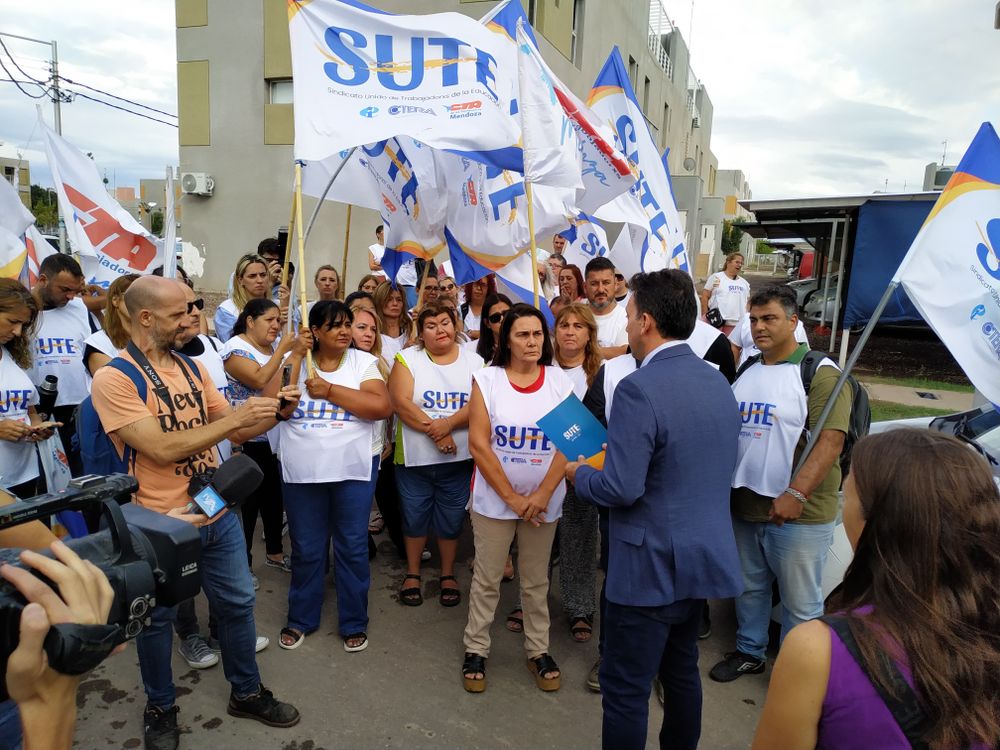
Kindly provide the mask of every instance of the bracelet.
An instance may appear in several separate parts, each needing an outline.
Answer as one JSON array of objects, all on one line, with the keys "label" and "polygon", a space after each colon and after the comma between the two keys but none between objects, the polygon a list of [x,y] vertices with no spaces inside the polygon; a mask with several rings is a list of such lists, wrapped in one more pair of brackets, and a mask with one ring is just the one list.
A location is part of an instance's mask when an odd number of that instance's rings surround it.
[{"label": "bracelet", "polygon": [[789,495],[798,501],[803,505],[807,503],[809,499],[807,495],[798,490],[790,486],[785,489],[783,494],[787,494]]}]

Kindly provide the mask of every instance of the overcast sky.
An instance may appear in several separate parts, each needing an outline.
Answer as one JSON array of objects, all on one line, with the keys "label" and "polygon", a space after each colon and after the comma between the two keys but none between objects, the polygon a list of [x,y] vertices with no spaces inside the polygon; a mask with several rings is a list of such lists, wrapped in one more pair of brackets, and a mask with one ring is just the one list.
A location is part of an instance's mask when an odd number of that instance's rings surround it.
[{"label": "overcast sky", "polygon": [[[881,190],[919,189],[925,164],[940,160],[947,139],[947,163],[955,164],[983,120],[1000,121],[1000,31],[992,29],[995,0],[845,0],[834,4],[793,0],[695,0],[693,25],[690,0],[663,0],[669,14],[691,44],[693,69],[709,91],[715,110],[712,146],[721,167],[743,169],[757,198],[864,193]],[[62,0],[29,3],[0,0],[0,31],[58,40],[62,76],[170,113],[176,113],[174,1],[146,0],[140,3]],[[112,184],[137,186],[139,177],[162,177],[165,164],[177,162],[176,129],[81,99],[62,107],[64,136],[84,151],[91,151]],[[35,104],[9,83],[0,83],[0,153],[21,152],[30,160],[34,183],[50,182],[35,125]],[[1,37],[29,76],[46,78],[48,47]],[[591,10],[605,6],[606,0],[589,0]],[[5,64],[17,78],[23,78],[0,51]],[[44,116],[51,123],[52,104],[44,104]],[[141,110],[154,117],[175,121],[158,113]]]}]

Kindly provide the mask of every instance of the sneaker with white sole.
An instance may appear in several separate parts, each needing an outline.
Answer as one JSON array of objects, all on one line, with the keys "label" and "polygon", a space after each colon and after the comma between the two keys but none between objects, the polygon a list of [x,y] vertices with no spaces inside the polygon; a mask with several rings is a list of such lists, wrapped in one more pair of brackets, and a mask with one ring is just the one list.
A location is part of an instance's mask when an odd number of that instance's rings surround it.
[{"label": "sneaker with white sole", "polygon": [[259,579],[255,573],[250,572],[253,590],[256,591],[260,589],[260,583]]},{"label": "sneaker with white sole", "polygon": [[204,639],[196,633],[182,640],[179,646],[179,652],[192,669],[206,669],[217,665],[219,661],[219,655],[212,650]]},{"label": "sneaker with white sole", "polygon": [[724,660],[716,664],[709,672],[709,677],[713,680],[719,682],[729,682],[747,674],[762,674],[765,670],[765,661],[738,651],[726,653]]},{"label": "sneaker with white sole", "polygon": [[265,565],[268,567],[272,567],[287,573],[291,572],[290,556],[284,554],[280,560],[275,560],[269,557],[265,557]]},{"label": "sneaker with white sole", "polygon": [[[255,642],[255,653],[258,653],[266,649],[270,644],[270,640],[268,636],[261,635],[257,635]],[[215,653],[221,653],[221,647],[218,640],[214,638],[209,638],[207,643],[209,648]]]}]

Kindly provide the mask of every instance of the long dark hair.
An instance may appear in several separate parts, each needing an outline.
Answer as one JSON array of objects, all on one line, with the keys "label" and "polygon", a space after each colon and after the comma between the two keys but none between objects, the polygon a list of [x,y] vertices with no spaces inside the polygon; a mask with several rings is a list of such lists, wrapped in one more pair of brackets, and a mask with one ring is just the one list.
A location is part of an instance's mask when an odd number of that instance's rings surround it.
[{"label": "long dark hair", "polygon": [[488,318],[491,308],[501,302],[510,307],[514,305],[506,295],[493,292],[485,298],[481,311],[479,335],[476,352],[487,363],[491,363],[496,349],[496,341],[492,331],[488,324]]},{"label": "long dark hair", "polygon": [[512,356],[510,341],[512,327],[517,318],[532,317],[537,319],[541,325],[543,336],[542,352],[538,364],[542,366],[552,365],[553,355],[553,347],[546,320],[541,312],[536,308],[525,303],[518,303],[513,306],[505,317],[500,330],[499,339],[492,364],[501,367],[509,366]]},{"label": "long dark hair", "polygon": [[248,319],[254,319],[266,313],[273,308],[277,309],[278,305],[268,298],[258,298],[256,299],[251,299],[247,302],[237,318],[233,328],[233,335],[241,335],[246,333]]},{"label": "long dark hair", "polygon": [[29,315],[29,320],[22,328],[21,334],[13,338],[4,347],[11,355],[14,362],[22,369],[26,370],[32,367],[32,354],[34,329],[38,314],[38,305],[31,292],[16,279],[0,278],[0,312],[9,313],[15,313],[22,307],[27,308]]},{"label": "long dark hair", "polygon": [[[349,324],[353,324],[353,314],[350,308],[343,302],[339,300],[322,300],[315,303],[309,313],[309,329],[317,328],[329,330],[346,320]],[[319,338],[314,336],[313,351],[319,351]]]},{"label": "long dark hair", "polygon": [[866,522],[841,590],[831,607],[850,616],[864,662],[886,690],[890,688],[878,665],[878,655],[892,649],[890,639],[901,646],[912,671],[915,689],[929,722],[925,740],[935,750],[983,745],[995,747],[1000,737],[1000,495],[987,462],[958,439],[925,430],[899,429],[864,438],[853,448],[851,473]]}]

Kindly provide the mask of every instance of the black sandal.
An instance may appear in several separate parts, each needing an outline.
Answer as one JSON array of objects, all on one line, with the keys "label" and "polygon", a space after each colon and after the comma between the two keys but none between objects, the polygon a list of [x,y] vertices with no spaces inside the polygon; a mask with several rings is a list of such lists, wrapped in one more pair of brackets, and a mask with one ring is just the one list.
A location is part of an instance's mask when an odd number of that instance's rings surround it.
[{"label": "black sandal", "polygon": [[[464,656],[464,661],[462,666],[463,686],[466,691],[476,693],[485,691],[486,687],[486,674],[485,669],[486,659],[480,655],[466,652]],[[483,674],[482,678],[469,677],[476,674]]]},{"label": "black sandal", "polygon": [[[421,606],[423,601],[420,585],[401,589],[399,593],[399,601],[406,606]],[[421,576],[417,574],[406,574],[404,578],[404,583],[410,579],[421,580]]]},{"label": "black sandal", "polygon": [[[461,601],[461,592],[459,588],[446,588],[442,586],[440,596],[440,605],[446,607],[453,607],[458,605]],[[442,575],[439,580],[442,583],[446,581],[453,581],[457,583],[457,578],[453,575]]]},{"label": "black sandal", "polygon": [[[507,616],[505,625],[507,630],[514,633],[524,633],[523,622],[523,610],[520,608],[516,608]],[[516,614],[521,612],[521,617]]]},{"label": "black sandal", "polygon": [[580,616],[572,619],[570,625],[570,632],[575,642],[580,643],[584,643],[589,642],[593,634],[592,617]]},{"label": "black sandal", "polygon": [[[546,692],[557,691],[560,686],[561,673],[556,662],[549,654],[546,653],[532,659],[528,659],[528,669],[535,675],[536,684],[541,690]],[[553,673],[557,673],[555,677],[546,677],[543,675]]]}]

